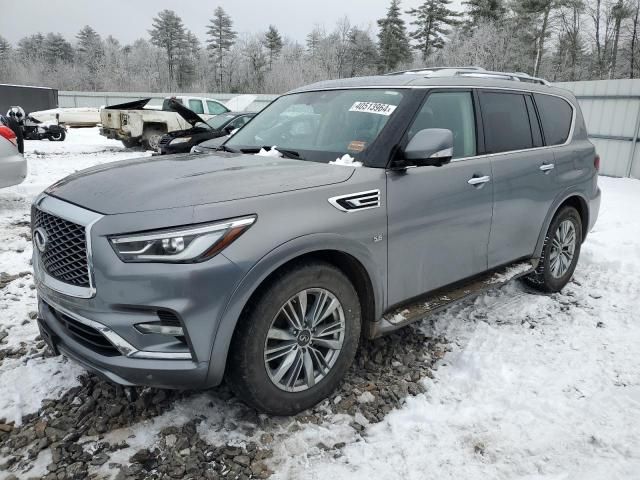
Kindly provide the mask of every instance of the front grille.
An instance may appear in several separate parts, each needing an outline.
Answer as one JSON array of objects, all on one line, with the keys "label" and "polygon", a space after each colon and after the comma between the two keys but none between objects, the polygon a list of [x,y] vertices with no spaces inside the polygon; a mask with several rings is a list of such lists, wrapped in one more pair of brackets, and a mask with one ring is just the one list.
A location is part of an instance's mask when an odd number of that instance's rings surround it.
[{"label": "front grille", "polygon": [[116,356],[121,354],[114,345],[105,338],[99,331],[92,327],[80,322],[65,314],[56,310],[49,306],[56,319],[69,335],[79,343],[103,355],[110,356]]},{"label": "front grille", "polygon": [[173,137],[172,137],[168,135],[164,135],[159,142],[159,146],[160,145],[164,146],[168,144],[172,141]]},{"label": "front grille", "polygon": [[58,280],[79,287],[90,287],[89,270],[88,266],[85,227],[63,219],[38,209],[34,208],[32,215],[32,229],[42,228],[46,233],[46,246],[44,252],[38,252],[44,269],[49,275]]}]

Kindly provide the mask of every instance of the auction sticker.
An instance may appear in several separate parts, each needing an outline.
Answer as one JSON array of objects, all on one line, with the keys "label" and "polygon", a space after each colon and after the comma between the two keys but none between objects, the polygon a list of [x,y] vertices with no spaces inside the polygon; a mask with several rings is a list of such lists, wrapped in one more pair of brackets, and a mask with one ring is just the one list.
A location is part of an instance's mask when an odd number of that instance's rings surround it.
[{"label": "auction sticker", "polygon": [[388,104],[362,101],[358,101],[360,102],[355,102],[349,110],[353,112],[358,112],[378,114],[382,115],[387,116],[391,115],[397,106]]}]

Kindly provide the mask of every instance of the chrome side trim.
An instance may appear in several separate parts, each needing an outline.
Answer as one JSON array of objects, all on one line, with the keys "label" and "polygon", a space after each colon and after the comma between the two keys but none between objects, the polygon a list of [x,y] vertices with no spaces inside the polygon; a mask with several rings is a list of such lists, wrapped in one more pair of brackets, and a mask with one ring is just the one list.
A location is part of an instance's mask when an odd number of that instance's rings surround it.
[{"label": "chrome side trim", "polygon": [[47,274],[47,272],[39,266],[39,255],[36,248],[33,249],[33,263],[36,279],[40,279],[46,286],[62,294],[79,298],[90,298],[94,297],[96,293],[93,270],[92,253],[91,230],[94,224],[105,216],[44,194],[41,194],[34,202],[34,206],[40,210],[63,219],[85,227],[85,236],[87,248],[87,262],[89,282],[89,287],[81,287],[65,283],[54,278]]},{"label": "chrome side trim", "polygon": [[[380,207],[381,203],[380,198],[380,190],[368,190],[370,191],[365,191],[332,197],[328,199],[328,202],[337,209],[346,213],[355,213],[361,211]],[[353,208],[346,208],[338,202],[343,201],[349,204]]]},{"label": "chrome side trim", "polygon": [[72,312],[67,309],[52,302],[47,299],[45,302],[55,309],[72,318],[78,322],[86,325],[98,331],[110,342],[116,347],[121,354],[129,358],[152,359],[179,360],[192,360],[192,355],[188,352],[156,352],[137,349],[108,327],[98,322],[91,320]]}]

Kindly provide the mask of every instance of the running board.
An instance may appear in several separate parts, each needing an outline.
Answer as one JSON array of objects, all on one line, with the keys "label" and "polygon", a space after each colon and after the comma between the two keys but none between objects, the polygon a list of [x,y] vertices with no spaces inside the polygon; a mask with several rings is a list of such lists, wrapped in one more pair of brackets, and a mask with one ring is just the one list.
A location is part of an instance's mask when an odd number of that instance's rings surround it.
[{"label": "running board", "polygon": [[518,262],[492,270],[480,275],[422,296],[415,302],[398,307],[384,314],[380,320],[370,325],[369,338],[377,338],[414,322],[422,320],[459,302],[471,299],[487,291],[499,288],[513,280],[531,273],[535,270],[534,260],[522,262]]}]

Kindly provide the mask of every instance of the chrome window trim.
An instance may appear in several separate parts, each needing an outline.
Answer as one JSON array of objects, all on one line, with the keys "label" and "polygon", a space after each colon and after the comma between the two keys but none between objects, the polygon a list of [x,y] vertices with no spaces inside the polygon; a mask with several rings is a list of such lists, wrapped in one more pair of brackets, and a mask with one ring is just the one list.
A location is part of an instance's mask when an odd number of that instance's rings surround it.
[{"label": "chrome window trim", "polygon": [[95,296],[96,292],[94,280],[92,251],[91,230],[94,224],[104,217],[103,215],[77,206],[42,193],[34,202],[34,207],[49,214],[85,227],[85,237],[87,249],[87,263],[89,282],[89,287],[81,287],[69,284],[56,279],[51,276],[42,268],[40,268],[40,257],[35,247],[33,250],[33,259],[34,273],[36,273],[36,279],[41,279],[44,284],[51,289],[63,294],[79,298],[91,298]]},{"label": "chrome window trim", "polygon": [[97,330],[110,342],[114,345],[121,354],[129,358],[148,359],[183,360],[192,360],[193,358],[190,352],[160,352],[141,350],[136,348],[116,333],[110,328],[98,322],[88,319],[73,312],[48,300],[44,301],[53,308],[81,323]]}]

